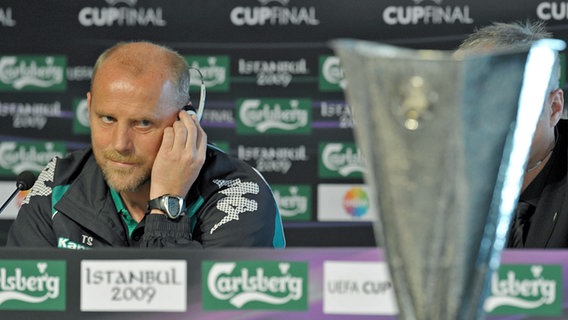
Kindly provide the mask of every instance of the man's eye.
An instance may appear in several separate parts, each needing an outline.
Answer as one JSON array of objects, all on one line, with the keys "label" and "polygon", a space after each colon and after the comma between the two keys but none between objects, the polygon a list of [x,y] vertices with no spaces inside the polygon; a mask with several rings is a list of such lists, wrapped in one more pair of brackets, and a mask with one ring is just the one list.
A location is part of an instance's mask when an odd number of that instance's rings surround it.
[{"label": "man's eye", "polygon": [[109,116],[101,116],[101,120],[105,123],[110,123],[114,122],[114,118]]},{"label": "man's eye", "polygon": [[139,126],[142,127],[149,127],[151,124],[152,123],[148,120],[140,120],[138,123]]}]

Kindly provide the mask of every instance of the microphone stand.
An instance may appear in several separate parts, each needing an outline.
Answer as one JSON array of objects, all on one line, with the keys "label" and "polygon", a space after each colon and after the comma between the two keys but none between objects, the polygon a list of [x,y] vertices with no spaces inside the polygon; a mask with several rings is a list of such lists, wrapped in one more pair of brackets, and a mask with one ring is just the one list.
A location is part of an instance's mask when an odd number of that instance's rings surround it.
[{"label": "microphone stand", "polygon": [[3,211],[11,201],[16,195],[19,191],[21,191],[18,187],[17,189],[13,191],[13,192],[7,200],[5,201],[0,209],[0,213],[3,212]]}]

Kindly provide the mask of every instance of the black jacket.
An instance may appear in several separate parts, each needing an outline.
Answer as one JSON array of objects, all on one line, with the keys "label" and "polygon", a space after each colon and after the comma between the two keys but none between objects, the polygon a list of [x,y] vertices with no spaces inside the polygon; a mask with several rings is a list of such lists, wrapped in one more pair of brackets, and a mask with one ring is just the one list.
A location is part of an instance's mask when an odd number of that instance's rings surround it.
[{"label": "black jacket", "polygon": [[547,176],[535,178],[537,179],[544,178],[544,186],[541,193],[534,213],[531,218],[524,246],[526,248],[568,248],[568,167],[568,120],[561,120],[557,126],[558,130],[558,140],[550,160],[547,164],[550,168],[539,173]]},{"label": "black jacket", "polygon": [[285,247],[285,242],[280,215],[270,188],[259,173],[244,162],[229,156],[213,146],[208,146],[205,163],[197,179],[186,197],[188,206],[187,215],[173,221],[164,215],[147,215],[129,235],[126,224],[118,213],[110,191],[95,160],[91,149],[76,151],[64,158],[54,158],[41,173],[24,201],[16,219],[9,232],[6,246],[47,246],[76,249],[83,249],[99,247],[193,247],[247,246]]}]

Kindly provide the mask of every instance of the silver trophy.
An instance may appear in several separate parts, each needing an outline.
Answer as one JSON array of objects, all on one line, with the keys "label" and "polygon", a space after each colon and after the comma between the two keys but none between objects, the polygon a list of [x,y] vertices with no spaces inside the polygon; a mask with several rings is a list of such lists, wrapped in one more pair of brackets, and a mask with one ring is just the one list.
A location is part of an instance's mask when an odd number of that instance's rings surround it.
[{"label": "silver trophy", "polygon": [[397,298],[401,319],[426,319],[431,320],[484,319],[483,303],[488,293],[491,275],[498,267],[510,223],[518,198],[532,138],[545,98],[557,51],[563,49],[564,43],[559,40],[541,40],[525,51],[504,51],[473,55],[461,55],[448,51],[407,49],[378,43],[349,39],[340,39],[332,42],[332,46],[339,57],[347,80],[346,98],[353,111],[356,142],[365,156],[367,171],[365,177],[380,213],[374,228],[378,244],[385,252]]}]

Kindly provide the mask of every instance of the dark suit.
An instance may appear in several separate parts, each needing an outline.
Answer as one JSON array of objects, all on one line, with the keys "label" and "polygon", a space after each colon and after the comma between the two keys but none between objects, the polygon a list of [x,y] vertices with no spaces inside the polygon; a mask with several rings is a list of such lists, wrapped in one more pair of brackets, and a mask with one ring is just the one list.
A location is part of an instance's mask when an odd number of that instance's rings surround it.
[{"label": "dark suit", "polygon": [[561,120],[557,126],[558,130],[558,140],[551,158],[544,169],[525,191],[526,192],[538,179],[542,185],[540,196],[536,196],[536,208],[530,220],[524,248],[568,248],[568,201],[566,201],[568,194],[568,179],[567,174],[568,160],[568,120]]}]

